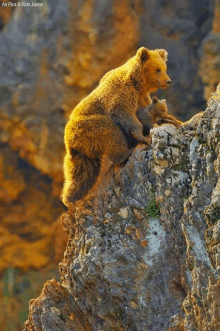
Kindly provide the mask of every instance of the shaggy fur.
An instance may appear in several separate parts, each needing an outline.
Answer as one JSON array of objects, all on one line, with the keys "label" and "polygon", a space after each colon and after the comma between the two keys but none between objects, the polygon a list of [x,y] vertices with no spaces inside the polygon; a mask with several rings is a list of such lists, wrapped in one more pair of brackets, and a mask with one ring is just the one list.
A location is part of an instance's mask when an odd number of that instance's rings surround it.
[{"label": "shaggy fur", "polygon": [[94,184],[99,173],[100,164],[103,156],[107,156],[113,164],[118,164],[122,162],[130,155],[131,151],[128,147],[127,141],[118,125],[127,133],[132,135],[139,142],[149,144],[149,139],[143,136],[143,126],[136,116],[137,110],[141,107],[147,106],[151,101],[149,93],[156,91],[159,88],[166,88],[172,82],[166,72],[167,68],[166,63],[168,53],[164,50],[156,50],[152,51],[142,47],[137,51],[136,55],[129,60],[122,66],[109,72],[101,79],[100,83],[96,89],[76,106],[71,115],[65,129],[65,143],[67,155],[64,160],[64,170],[65,182],[63,192],[63,202],[67,204],[82,198]]},{"label": "shaggy fur", "polygon": [[[150,131],[153,127],[155,123],[160,125],[165,123],[169,123],[174,125],[178,127],[183,123],[177,119],[173,116],[168,114],[168,110],[165,98],[164,100],[159,100],[155,95],[152,99],[152,103],[146,107],[144,108],[139,109],[136,114],[138,120],[142,123],[143,127],[143,135],[145,136],[149,135]],[[138,142],[137,141],[132,135],[128,134],[124,131],[123,131],[128,143],[129,147],[129,148],[134,147],[136,146]]]}]

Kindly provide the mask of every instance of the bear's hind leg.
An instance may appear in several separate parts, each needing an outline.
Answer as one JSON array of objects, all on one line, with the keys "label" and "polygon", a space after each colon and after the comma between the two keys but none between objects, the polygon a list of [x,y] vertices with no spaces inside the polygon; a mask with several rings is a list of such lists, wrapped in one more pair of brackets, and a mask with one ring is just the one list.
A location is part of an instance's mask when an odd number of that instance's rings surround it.
[{"label": "bear's hind leg", "polygon": [[126,149],[128,150],[122,153],[117,154],[113,154],[109,156],[110,162],[111,160],[113,164],[116,165],[123,163],[132,153],[134,149],[135,148],[129,148],[131,149]]}]

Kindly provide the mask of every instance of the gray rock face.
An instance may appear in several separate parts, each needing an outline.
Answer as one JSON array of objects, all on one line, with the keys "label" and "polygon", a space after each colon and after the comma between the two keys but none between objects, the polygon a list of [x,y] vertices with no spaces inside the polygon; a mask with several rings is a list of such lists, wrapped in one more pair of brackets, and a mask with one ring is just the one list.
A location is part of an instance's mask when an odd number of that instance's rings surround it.
[{"label": "gray rock face", "polygon": [[[220,200],[219,185],[220,173],[219,169],[220,137],[220,84],[218,89],[209,101],[207,109],[201,117],[196,131],[187,123],[178,129],[169,124],[154,128],[152,132],[152,146],[146,150],[145,146],[138,145],[126,164],[111,170],[102,183],[97,184],[85,201],[79,202],[63,216],[63,226],[70,235],[64,258],[60,266],[62,285],[52,281],[46,283],[42,295],[30,303],[30,314],[24,330],[115,330],[156,331],[160,330],[179,331],[207,331],[220,329],[219,311],[220,289],[219,281],[220,263]],[[74,323],[79,323],[80,329],[73,325],[70,316],[74,316]]]}]

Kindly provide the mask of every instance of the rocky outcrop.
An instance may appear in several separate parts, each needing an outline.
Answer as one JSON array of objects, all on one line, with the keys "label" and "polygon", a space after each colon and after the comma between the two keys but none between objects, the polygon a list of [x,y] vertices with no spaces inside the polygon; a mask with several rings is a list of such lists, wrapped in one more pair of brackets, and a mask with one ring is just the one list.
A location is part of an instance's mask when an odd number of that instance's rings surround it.
[{"label": "rocky outcrop", "polygon": [[152,132],[152,146],[147,150],[144,145],[138,145],[126,164],[111,170],[102,183],[98,183],[89,196],[72,207],[62,218],[63,226],[69,235],[69,239],[63,261],[60,265],[61,284],[53,280],[47,282],[40,297],[30,302],[29,320],[25,324],[25,330],[58,330],[132,330],[207,331],[220,329],[219,312],[220,288],[219,278],[220,264],[219,252],[220,240],[220,204],[219,189],[220,173],[219,169],[220,137],[220,85],[209,101],[206,111],[191,122],[184,124],[178,129],[169,124],[154,128]]}]

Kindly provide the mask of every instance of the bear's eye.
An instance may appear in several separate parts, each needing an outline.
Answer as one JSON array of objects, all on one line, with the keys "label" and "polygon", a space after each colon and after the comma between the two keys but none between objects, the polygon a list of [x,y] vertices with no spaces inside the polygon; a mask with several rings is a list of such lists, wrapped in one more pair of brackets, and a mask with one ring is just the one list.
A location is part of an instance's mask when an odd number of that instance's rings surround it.
[{"label": "bear's eye", "polygon": [[159,72],[157,73],[161,72],[161,69],[157,68],[159,69],[156,69],[156,72]]}]

